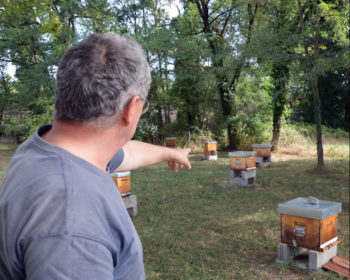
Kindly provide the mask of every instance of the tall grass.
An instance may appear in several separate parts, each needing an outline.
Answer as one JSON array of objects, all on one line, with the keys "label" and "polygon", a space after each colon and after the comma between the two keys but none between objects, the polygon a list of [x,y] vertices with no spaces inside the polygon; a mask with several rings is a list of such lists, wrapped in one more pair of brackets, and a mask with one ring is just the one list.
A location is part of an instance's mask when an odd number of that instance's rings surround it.
[{"label": "tall grass", "polygon": [[[296,154],[300,154],[309,151],[312,156],[315,150],[316,130],[315,125],[302,123],[289,123],[283,122],[281,126],[279,145],[280,148],[287,153]],[[193,152],[199,152],[203,150],[204,141],[209,140],[214,140],[218,141],[219,150],[222,150],[227,147],[228,143],[226,130],[222,130],[221,133],[215,134],[207,130],[196,128],[190,133],[179,133],[171,136],[177,136],[177,145],[180,147],[190,147]],[[272,136],[271,124],[254,123],[256,126],[249,127],[244,124],[239,124],[237,128],[238,130],[238,150],[251,150],[252,144],[266,143],[270,143]],[[344,145],[348,145],[349,133],[339,128],[335,129],[324,126],[322,126],[325,152],[329,156],[344,156]]]}]

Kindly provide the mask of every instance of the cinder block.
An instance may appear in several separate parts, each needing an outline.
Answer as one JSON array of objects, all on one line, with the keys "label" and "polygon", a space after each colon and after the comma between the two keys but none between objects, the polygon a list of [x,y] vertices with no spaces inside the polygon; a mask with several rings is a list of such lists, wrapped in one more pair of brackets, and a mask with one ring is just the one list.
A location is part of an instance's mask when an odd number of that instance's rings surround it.
[{"label": "cinder block", "polygon": [[218,158],[217,151],[204,151],[203,156],[202,154],[202,159],[205,160],[217,160]]},{"label": "cinder block", "polygon": [[138,212],[137,203],[137,196],[135,195],[130,195],[128,196],[122,197],[124,204],[127,209],[128,212],[130,216],[136,216]]},{"label": "cinder block", "polygon": [[331,259],[337,255],[337,244],[332,247],[324,252],[320,252],[312,250],[309,251],[309,269],[312,270],[316,270],[320,268],[325,264],[329,262]]},{"label": "cinder block", "polygon": [[256,166],[259,167],[263,168],[268,167],[271,165],[271,156],[267,157],[256,157]]},{"label": "cinder block", "polygon": [[137,206],[135,206],[133,207],[127,208],[128,213],[130,216],[131,217],[137,216],[138,212],[138,210]]},{"label": "cinder block", "polygon": [[278,257],[277,262],[281,263],[286,262],[290,260],[294,257],[294,252],[292,247],[287,244],[281,243],[279,243],[278,248]]},{"label": "cinder block", "polygon": [[241,175],[243,179],[246,179],[254,177],[255,179],[256,175],[256,168],[254,168],[250,170],[241,171]]},{"label": "cinder block", "polygon": [[217,160],[218,158],[218,156],[217,155],[213,155],[207,156],[203,155],[202,158],[204,160]]},{"label": "cinder block", "polygon": [[256,168],[251,168],[253,169],[242,171],[230,170],[230,178],[231,184],[239,185],[240,186],[246,186],[250,184],[254,184],[256,181]]},{"label": "cinder block", "polygon": [[[278,257],[277,262],[280,263],[286,262],[295,258],[297,266],[302,269],[317,270],[321,268],[324,264],[328,263],[331,259],[337,255],[337,244],[332,247],[324,252],[315,251],[313,250],[309,250],[305,248],[297,248],[296,252],[293,247],[283,243],[279,243],[278,248]],[[305,255],[309,257],[305,259],[298,259],[301,255]]]}]

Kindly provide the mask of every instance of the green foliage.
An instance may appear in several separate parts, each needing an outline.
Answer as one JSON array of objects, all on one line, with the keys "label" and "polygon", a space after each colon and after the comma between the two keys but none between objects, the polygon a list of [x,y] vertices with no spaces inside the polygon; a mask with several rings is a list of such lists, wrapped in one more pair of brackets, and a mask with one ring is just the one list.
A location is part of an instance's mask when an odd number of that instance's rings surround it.
[{"label": "green foliage", "polygon": [[[309,144],[313,142],[316,136],[316,129],[315,125],[307,123],[297,122],[290,123],[284,122],[282,126],[281,135],[281,145],[286,146],[294,144]],[[338,139],[339,138],[348,138],[349,135],[348,132],[340,128],[333,128],[322,125],[323,137],[334,138]]]},{"label": "green foliage", "polygon": [[36,131],[36,129],[40,126],[48,124],[52,124],[53,120],[53,99],[52,97],[48,99],[40,98],[35,105],[41,108],[41,114],[30,112],[31,111],[25,112],[20,112],[12,117],[5,123],[4,128],[4,134],[16,135],[19,141],[21,142],[25,140]]},{"label": "green foliage", "polygon": [[159,122],[157,118],[157,112],[156,108],[152,107],[151,107],[149,111],[141,118],[138,124],[136,132],[133,139],[141,141],[146,141],[150,143],[155,143],[155,144],[159,142],[159,140],[157,136],[159,129]]},{"label": "green foliage", "polygon": [[[23,140],[39,126],[52,121],[52,105],[55,88],[55,72],[59,61],[66,49],[78,40],[94,32],[114,32],[130,34],[142,44],[151,67],[153,80],[149,96],[154,108],[141,119],[135,138],[154,143],[161,143],[165,136],[174,135],[186,139],[189,131],[195,136],[197,128],[209,137],[219,140],[223,147],[234,141],[239,149],[247,148],[252,142],[269,142],[273,117],[278,110],[290,121],[313,122],[313,110],[305,58],[299,24],[297,1],[270,0],[267,5],[258,2],[217,0],[208,2],[198,1],[184,1],[183,11],[175,18],[170,18],[166,8],[174,1],[158,0],[117,1],[113,4],[108,0],[74,1],[13,1],[1,0],[0,5],[0,84],[0,133],[11,133]],[[323,124],[332,127],[346,128],[349,121],[347,72],[348,50],[348,27],[349,5],[343,0],[331,1],[320,1],[320,50],[318,56],[310,55],[314,66],[312,72],[319,75],[319,88],[321,100]],[[306,19],[306,26],[304,34],[308,40],[308,51],[313,52],[312,35],[316,24]],[[15,76],[10,79],[4,71],[8,62],[16,67]],[[199,7],[208,8],[208,20],[200,12]],[[302,0],[303,12],[307,12],[309,0]],[[289,75],[282,75],[280,69],[288,69]]]}]

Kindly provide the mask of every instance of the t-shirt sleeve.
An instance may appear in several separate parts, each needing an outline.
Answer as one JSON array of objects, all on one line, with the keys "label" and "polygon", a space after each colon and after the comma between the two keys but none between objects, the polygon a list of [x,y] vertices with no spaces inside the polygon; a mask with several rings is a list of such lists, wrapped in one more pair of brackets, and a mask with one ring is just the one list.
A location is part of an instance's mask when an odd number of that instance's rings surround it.
[{"label": "t-shirt sleeve", "polygon": [[120,149],[113,157],[107,166],[107,167],[110,173],[111,172],[118,168],[123,161],[124,159],[124,153],[123,149]]},{"label": "t-shirt sleeve", "polygon": [[114,264],[112,253],[106,246],[99,242],[84,238],[76,238],[69,236],[52,236],[43,238],[33,239],[25,245],[24,258],[26,277],[27,280],[45,280],[50,279],[73,280],[97,280],[112,280]]}]

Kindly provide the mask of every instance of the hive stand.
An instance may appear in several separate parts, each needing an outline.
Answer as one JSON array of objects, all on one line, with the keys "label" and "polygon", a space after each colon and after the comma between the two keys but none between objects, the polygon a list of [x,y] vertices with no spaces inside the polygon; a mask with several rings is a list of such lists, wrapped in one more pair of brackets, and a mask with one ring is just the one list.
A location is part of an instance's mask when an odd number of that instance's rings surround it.
[{"label": "hive stand", "polygon": [[132,194],[127,196],[122,197],[123,201],[128,212],[131,217],[133,217],[137,215],[138,214],[137,201],[137,196]]},{"label": "hive stand", "polygon": [[217,151],[210,151],[208,155],[204,154],[202,155],[202,159],[205,160],[217,160],[218,158],[218,156]]},{"label": "hive stand", "polygon": [[246,170],[230,170],[230,180],[231,184],[235,184],[241,186],[246,186],[250,184],[254,184],[256,181],[256,169],[257,168],[253,167]]},{"label": "hive stand", "polygon": [[[283,263],[295,259],[298,267],[303,269],[316,270],[320,269],[324,264],[328,263],[331,259],[337,255],[337,244],[335,244],[327,250],[322,252],[313,250],[309,250],[305,248],[296,248],[283,243],[279,243],[278,248],[278,256],[277,263]],[[306,256],[306,260],[301,258],[298,261],[298,256]]]},{"label": "hive stand", "polygon": [[270,166],[271,164],[271,156],[265,157],[261,157],[257,156],[256,159],[256,166],[258,167],[265,168]]}]

